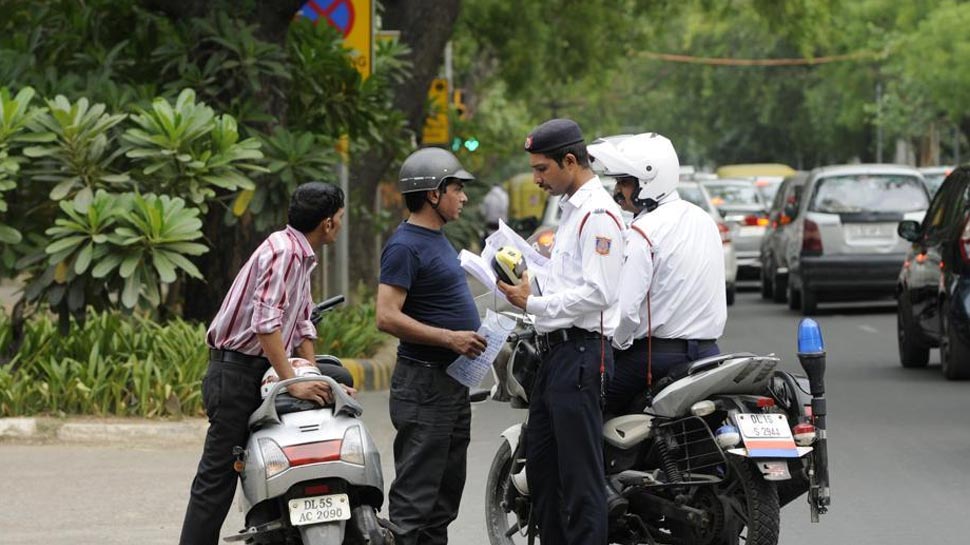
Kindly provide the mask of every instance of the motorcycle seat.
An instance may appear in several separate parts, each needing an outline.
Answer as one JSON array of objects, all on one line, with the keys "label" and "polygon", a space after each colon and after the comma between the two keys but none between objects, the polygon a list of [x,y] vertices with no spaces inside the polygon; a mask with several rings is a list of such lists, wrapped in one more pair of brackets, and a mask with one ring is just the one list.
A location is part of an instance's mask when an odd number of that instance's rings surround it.
[{"label": "motorcycle seat", "polygon": [[651,389],[645,390],[634,398],[629,407],[627,414],[642,412],[651,405],[654,397],[666,387],[679,380],[717,367],[729,360],[745,357],[754,357],[754,354],[746,352],[723,354],[679,364],[673,366],[668,374],[653,385]]}]

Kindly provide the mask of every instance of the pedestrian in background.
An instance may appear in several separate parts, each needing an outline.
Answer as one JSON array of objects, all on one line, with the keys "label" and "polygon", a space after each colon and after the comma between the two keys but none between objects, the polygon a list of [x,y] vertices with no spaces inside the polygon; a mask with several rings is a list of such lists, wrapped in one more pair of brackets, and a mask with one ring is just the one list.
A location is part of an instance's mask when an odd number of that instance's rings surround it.
[{"label": "pedestrian in background", "polygon": [[616,305],[625,236],[619,208],[590,167],[586,146],[579,126],[569,119],[554,119],[537,126],[524,142],[536,183],[553,195],[563,195],[562,215],[549,263],[550,273],[538,287],[542,294],[532,294],[528,280],[514,287],[499,281],[499,287],[511,303],[535,316],[536,342],[542,357],[530,401],[528,426],[525,437],[526,471],[542,544],[603,545],[607,543],[607,507],[602,447],[603,442],[601,405],[605,384],[613,367],[612,351],[607,349],[620,315]]},{"label": "pedestrian in background", "polygon": [[504,222],[508,222],[509,196],[501,183],[493,185],[485,196],[481,205],[481,209],[485,223],[485,229],[482,244],[484,248],[484,240],[490,235],[499,229],[499,220]]},{"label": "pedestrian in background", "polygon": [[[296,376],[288,358],[295,349],[299,357],[315,362],[313,342],[317,336],[315,327],[310,321],[312,307],[311,274],[316,265],[314,248],[334,242],[341,227],[344,210],[344,194],[339,188],[326,183],[312,182],[298,186],[290,199],[287,228],[272,234],[257,248],[237,275],[207,333],[209,362],[202,384],[203,403],[210,423],[197,473],[192,485],[180,540],[181,545],[218,545],[221,528],[234,497],[238,476],[234,468],[233,447],[246,445],[249,435],[248,419],[261,403],[260,385],[263,374],[272,366],[282,381]],[[286,388],[290,395],[324,404],[333,400],[330,386],[322,382],[300,382]]]},{"label": "pedestrian in background", "polygon": [[399,186],[410,214],[389,239],[382,252],[377,302],[377,328],[401,340],[391,385],[389,407],[391,420],[397,432],[394,441],[395,478],[388,493],[390,519],[404,532],[396,537],[398,545],[442,545],[447,543],[447,527],[457,516],[466,476],[466,458],[470,437],[471,414],[468,388],[447,375],[445,368],[460,355],[475,357],[485,349],[485,340],[477,332],[481,321],[456,251],[440,229],[447,223],[458,219],[467,200],[463,184],[474,179],[450,152],[437,148],[425,148],[412,153],[400,167]]},{"label": "pedestrian in background", "polygon": [[617,180],[615,195],[625,210],[636,214],[629,232],[621,280],[620,319],[613,340],[615,349],[615,374],[608,388],[606,408],[611,415],[627,414],[632,401],[651,386],[664,378],[678,365],[720,354],[716,342],[723,332],[727,315],[722,243],[716,223],[705,211],[679,197],[676,188],[679,181],[679,161],[673,145],[667,138],[655,133],[644,133],[621,139],[603,139],[591,144],[589,149],[595,165]]}]

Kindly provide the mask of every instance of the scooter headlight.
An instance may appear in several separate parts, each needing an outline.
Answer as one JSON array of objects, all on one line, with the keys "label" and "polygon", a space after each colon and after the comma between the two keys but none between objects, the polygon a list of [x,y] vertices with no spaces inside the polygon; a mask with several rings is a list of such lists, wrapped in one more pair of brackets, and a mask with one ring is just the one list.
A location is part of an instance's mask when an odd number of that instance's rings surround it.
[{"label": "scooter headlight", "polygon": [[258,445],[263,459],[265,471],[266,479],[272,478],[290,467],[289,461],[282,450],[276,442],[268,438],[259,438]]},{"label": "scooter headlight", "polygon": [[340,457],[342,461],[358,465],[365,465],[364,456],[364,448],[362,436],[359,425],[347,429],[343,438],[340,453]]}]

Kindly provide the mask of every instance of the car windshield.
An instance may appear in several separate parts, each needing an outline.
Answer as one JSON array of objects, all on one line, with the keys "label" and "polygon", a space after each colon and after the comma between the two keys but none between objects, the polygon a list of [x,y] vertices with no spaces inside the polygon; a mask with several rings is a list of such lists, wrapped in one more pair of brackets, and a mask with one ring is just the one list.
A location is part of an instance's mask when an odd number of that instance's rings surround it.
[{"label": "car windshield", "polygon": [[810,210],[825,213],[890,212],[906,212],[924,210],[928,207],[928,200],[921,181],[917,177],[902,175],[872,175],[865,174],[835,176],[824,178],[818,183]]},{"label": "car windshield", "polygon": [[709,204],[706,197],[698,186],[682,185],[677,188],[678,195],[683,199],[701,208],[706,211],[709,211]]},{"label": "car windshield", "polygon": [[713,183],[709,183],[704,185],[711,197],[712,203],[716,206],[748,206],[752,205],[761,206],[764,202],[754,184],[738,183],[725,184]]}]

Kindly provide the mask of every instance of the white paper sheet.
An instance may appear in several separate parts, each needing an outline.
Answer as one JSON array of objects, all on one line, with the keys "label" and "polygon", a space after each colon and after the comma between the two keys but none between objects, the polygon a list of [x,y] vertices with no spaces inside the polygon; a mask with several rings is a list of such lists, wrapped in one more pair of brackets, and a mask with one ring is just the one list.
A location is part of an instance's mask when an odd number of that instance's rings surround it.
[{"label": "white paper sheet", "polygon": [[448,366],[446,371],[448,375],[469,388],[477,388],[488,371],[516,324],[515,320],[487,309],[485,319],[477,332],[486,339],[487,346],[484,352],[474,359],[461,356]]},{"label": "white paper sheet", "polygon": [[497,276],[487,260],[486,262],[483,257],[466,250],[461,250],[459,256],[460,266],[470,275],[478,281],[493,294],[495,298],[505,303],[509,303],[505,297],[497,287]]}]

